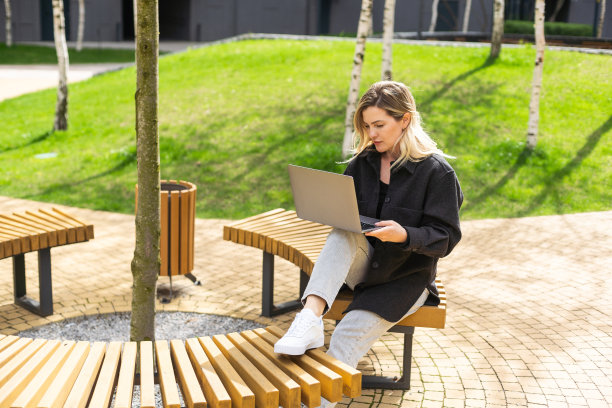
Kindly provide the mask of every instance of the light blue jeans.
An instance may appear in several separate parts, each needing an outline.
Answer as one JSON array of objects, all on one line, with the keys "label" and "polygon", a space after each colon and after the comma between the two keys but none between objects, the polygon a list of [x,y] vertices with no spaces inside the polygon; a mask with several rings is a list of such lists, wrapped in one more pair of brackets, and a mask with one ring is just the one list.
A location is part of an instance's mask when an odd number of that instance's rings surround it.
[{"label": "light blue jeans", "polygon": [[[316,295],[324,299],[328,306],[332,304],[344,282],[352,289],[358,283],[362,281],[369,265],[369,261],[373,252],[373,248],[363,234],[334,229],[329,235],[325,244],[316,262],[307,287],[302,298],[304,304],[308,295]],[[390,322],[371,312],[363,310],[354,310],[347,313],[337,325],[331,337],[328,354],[345,363],[355,368],[360,360],[368,351],[378,338],[394,326],[396,322]],[[426,288],[417,301],[405,315],[400,320],[413,313],[425,303],[429,292]],[[322,407],[331,407],[335,405],[322,398]]]}]

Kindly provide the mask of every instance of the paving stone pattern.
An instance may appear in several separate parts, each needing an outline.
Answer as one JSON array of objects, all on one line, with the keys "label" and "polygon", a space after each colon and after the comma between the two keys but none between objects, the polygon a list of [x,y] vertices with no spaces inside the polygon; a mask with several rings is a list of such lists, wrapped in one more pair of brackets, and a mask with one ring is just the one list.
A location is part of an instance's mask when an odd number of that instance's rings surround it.
[{"label": "paving stone pattern", "polygon": [[[612,407],[612,286],[610,282],[612,258],[612,211],[555,216],[468,221],[463,223],[464,238],[451,255],[439,263],[439,274],[444,281],[448,296],[447,325],[443,330],[416,328],[414,340],[411,391],[365,390],[361,397],[352,400],[344,399],[340,405],[354,407]],[[9,334],[62,319],[78,316],[129,311],[131,298],[131,262],[134,245],[134,216],[58,206],[95,225],[95,240],[52,249],[54,314],[43,319],[13,304],[11,259],[0,260],[0,333]],[[262,251],[222,241],[222,226],[228,221],[217,219],[196,219],[195,274],[203,283],[197,287],[184,277],[173,278],[175,298],[170,304],[157,303],[157,310],[218,314],[288,327],[294,312],[272,319],[260,317]],[[402,340],[399,334],[388,333],[379,340],[358,367],[366,373],[400,375]],[[275,301],[295,299],[298,289],[298,270],[291,263],[276,259]],[[51,206],[43,203],[0,197],[0,212]],[[26,259],[28,294],[37,297],[36,256],[28,253]],[[161,291],[167,291],[170,279],[161,276],[157,285]],[[327,342],[334,325],[326,322]]]}]

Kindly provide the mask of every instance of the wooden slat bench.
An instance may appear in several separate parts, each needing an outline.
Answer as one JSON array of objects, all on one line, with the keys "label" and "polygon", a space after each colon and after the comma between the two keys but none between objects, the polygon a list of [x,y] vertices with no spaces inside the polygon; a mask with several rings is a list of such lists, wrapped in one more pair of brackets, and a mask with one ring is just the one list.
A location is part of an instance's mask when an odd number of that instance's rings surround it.
[{"label": "wooden slat bench", "polygon": [[[94,238],[93,225],[89,225],[58,209],[54,208],[48,210],[42,209],[35,211],[30,211],[0,214],[0,259],[12,257],[13,261],[14,296],[15,303],[29,310],[42,316],[47,316],[53,314],[53,308],[50,249],[53,247],[87,241]],[[38,252],[39,302],[26,296],[25,263],[25,254],[34,251]]]},{"label": "wooden slat bench", "polygon": [[0,335],[0,407],[109,407],[114,395],[114,408],[131,408],[136,384],[139,391],[141,408],[155,407],[155,383],[159,384],[164,407],[177,408],[181,406],[179,389],[186,407],[237,408],[276,408],[280,405],[286,408],[299,408],[302,403],[310,408],[319,406],[322,396],[331,401],[339,401],[343,394],[352,398],[361,395],[361,373],[317,349],[310,350],[303,356],[289,358],[273,353],[273,344],[281,330],[275,327],[242,332],[183,340],[147,342],[83,342],[34,339]]},{"label": "wooden slat bench", "polygon": [[[295,212],[282,209],[277,209],[225,225],[222,239],[263,250],[262,315],[269,317],[301,307],[300,299],[319,254],[323,247],[331,227],[299,219]],[[436,282],[440,294],[441,302],[438,306],[423,305],[417,312],[401,321],[389,331],[404,333],[403,375],[400,379],[380,376],[363,376],[363,388],[409,389],[413,335],[415,327],[444,328],[446,316],[446,292],[439,278]],[[298,299],[278,305],[273,303],[274,267],[274,259],[275,255],[291,262],[300,268],[300,291]],[[352,297],[352,292],[348,290],[341,292],[324,318],[340,321]]]}]

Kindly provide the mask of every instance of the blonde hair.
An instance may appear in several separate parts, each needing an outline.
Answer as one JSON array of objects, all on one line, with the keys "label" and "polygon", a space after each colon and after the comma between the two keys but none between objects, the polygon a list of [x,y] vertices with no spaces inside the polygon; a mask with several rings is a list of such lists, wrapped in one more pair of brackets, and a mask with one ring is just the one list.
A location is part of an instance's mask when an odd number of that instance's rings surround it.
[{"label": "blonde hair", "polygon": [[407,112],[410,116],[409,124],[393,146],[393,150],[399,147],[399,156],[392,167],[400,166],[407,161],[419,162],[433,154],[438,154],[449,158],[453,157],[445,154],[437,146],[436,142],[432,140],[422,127],[420,114],[416,109],[416,104],[408,87],[402,83],[393,81],[381,81],[375,83],[364,93],[359,102],[353,120],[354,125],[353,150],[354,155],[349,161],[356,157],[373,143],[366,130],[366,125],[363,120],[363,111],[368,108],[374,106],[384,110],[397,121],[401,120]]}]

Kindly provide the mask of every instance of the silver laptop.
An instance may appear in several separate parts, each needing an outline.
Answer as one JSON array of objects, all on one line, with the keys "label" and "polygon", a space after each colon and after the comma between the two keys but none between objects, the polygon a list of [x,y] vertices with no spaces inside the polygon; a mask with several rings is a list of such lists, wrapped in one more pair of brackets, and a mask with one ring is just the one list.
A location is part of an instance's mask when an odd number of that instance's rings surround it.
[{"label": "silver laptop", "polygon": [[288,166],[295,206],[298,217],[307,220],[354,232],[366,232],[381,228],[373,225],[380,220],[369,217],[359,215],[355,189],[353,178],[350,176],[293,165]]}]

